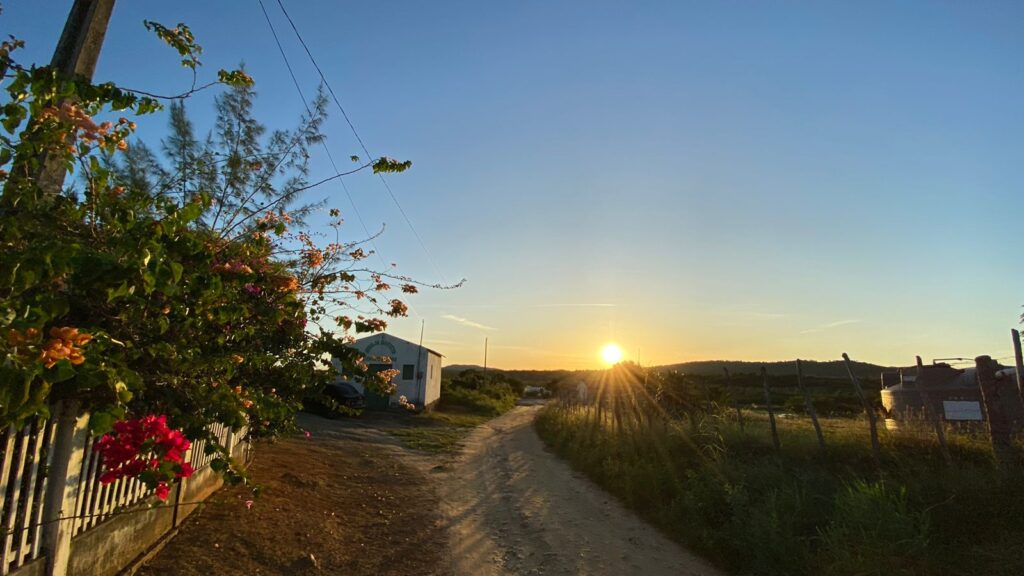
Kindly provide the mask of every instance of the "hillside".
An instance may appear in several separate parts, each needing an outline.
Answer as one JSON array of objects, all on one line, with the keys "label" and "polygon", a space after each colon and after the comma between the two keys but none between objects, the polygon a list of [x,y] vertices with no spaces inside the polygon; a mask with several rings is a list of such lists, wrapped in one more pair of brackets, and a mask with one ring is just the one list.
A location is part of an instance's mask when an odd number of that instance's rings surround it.
[{"label": "hillside", "polygon": [[[662,372],[679,372],[687,374],[719,376],[723,374],[723,368],[728,368],[731,374],[758,374],[764,365],[769,375],[783,376],[796,374],[796,361],[758,362],[712,360],[681,363],[649,367],[652,370]],[[505,370],[489,367],[488,371],[504,373],[531,385],[544,383],[554,380],[560,380],[572,375],[584,376],[595,371],[545,370]],[[824,361],[802,361],[804,376],[831,379],[845,379],[848,375],[843,361]],[[855,375],[861,378],[878,379],[883,371],[892,370],[893,368],[867,363],[854,361],[852,364]],[[451,365],[443,368],[442,376],[449,377],[469,369],[482,370],[482,366],[472,365]]]}]

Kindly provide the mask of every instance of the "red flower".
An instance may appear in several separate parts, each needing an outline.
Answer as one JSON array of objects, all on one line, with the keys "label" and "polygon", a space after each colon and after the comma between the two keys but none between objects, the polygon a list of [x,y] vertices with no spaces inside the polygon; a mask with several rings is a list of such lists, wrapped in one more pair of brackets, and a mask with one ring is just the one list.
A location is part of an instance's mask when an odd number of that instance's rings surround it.
[{"label": "red flower", "polygon": [[[180,431],[169,428],[166,423],[166,416],[148,415],[137,419],[115,422],[112,432],[103,436],[96,443],[93,450],[102,457],[104,471],[100,478],[101,483],[105,485],[124,477],[141,479],[154,489],[158,498],[165,500],[169,492],[169,483],[177,479],[190,477],[194,472],[190,464],[182,461],[190,446],[190,442]],[[167,462],[175,465],[167,468]]]}]

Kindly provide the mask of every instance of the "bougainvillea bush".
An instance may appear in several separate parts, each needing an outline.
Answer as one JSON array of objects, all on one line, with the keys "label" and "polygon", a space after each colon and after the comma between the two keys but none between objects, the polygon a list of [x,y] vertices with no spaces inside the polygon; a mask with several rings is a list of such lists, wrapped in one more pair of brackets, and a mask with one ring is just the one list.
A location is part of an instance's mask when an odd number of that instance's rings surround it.
[{"label": "bougainvillea bush", "polygon": [[[302,217],[324,206],[293,207],[298,196],[322,183],[307,181],[307,147],[319,141],[323,106],[321,97],[294,132],[277,132],[266,137],[251,115],[252,80],[241,70],[219,72],[216,81],[176,96],[156,97],[60,74],[50,67],[25,66],[16,59],[21,42],[12,38],[0,45],[0,68],[6,101],[0,105],[0,377],[0,426],[47,414],[58,401],[90,414],[93,433],[108,436],[100,442],[109,474],[141,477],[162,492],[171,479],[189,474],[180,460],[182,441],[202,439],[220,454],[214,467],[232,473],[226,452],[207,431],[215,421],[260,437],[288,432],[303,395],[335,376],[326,356],[336,357],[347,374],[366,372],[359,353],[346,345],[355,333],[382,330],[386,324],[380,317],[404,315],[405,304],[384,294],[393,284],[406,295],[417,290],[410,280],[365,268],[368,252],[357,242],[318,243],[321,237],[302,230]],[[158,111],[170,100],[175,154],[161,164],[134,135],[134,116]],[[218,126],[203,145],[192,138],[180,99],[202,88],[220,89]],[[146,23],[183,56],[183,65],[197,71],[199,50],[185,25],[170,28]],[[353,171],[400,172],[410,164],[385,158],[363,161],[354,157]],[[367,386],[384,391],[390,386],[387,373],[367,376]],[[52,183],[54,166],[69,173],[63,188]],[[334,226],[341,226],[341,214],[331,209]],[[145,428],[145,442],[132,435]]]}]

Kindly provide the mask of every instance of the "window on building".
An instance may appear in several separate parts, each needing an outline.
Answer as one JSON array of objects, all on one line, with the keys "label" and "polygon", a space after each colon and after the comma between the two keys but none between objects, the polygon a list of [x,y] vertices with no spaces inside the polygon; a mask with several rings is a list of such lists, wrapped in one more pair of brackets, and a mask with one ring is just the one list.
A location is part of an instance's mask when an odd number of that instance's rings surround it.
[{"label": "window on building", "polygon": [[414,380],[414,374],[415,366],[412,364],[404,364],[402,371],[402,380]]}]

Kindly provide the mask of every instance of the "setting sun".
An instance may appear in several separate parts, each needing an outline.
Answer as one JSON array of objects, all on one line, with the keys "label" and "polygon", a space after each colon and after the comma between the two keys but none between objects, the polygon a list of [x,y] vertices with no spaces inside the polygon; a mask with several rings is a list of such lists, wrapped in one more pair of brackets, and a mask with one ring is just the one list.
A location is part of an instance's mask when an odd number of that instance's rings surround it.
[{"label": "setting sun", "polygon": [[622,349],[617,344],[609,343],[602,348],[601,355],[604,362],[609,365],[613,365],[618,363],[622,360],[623,354]]}]

